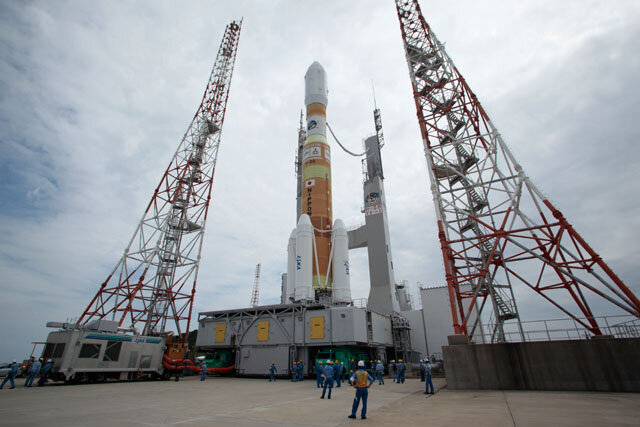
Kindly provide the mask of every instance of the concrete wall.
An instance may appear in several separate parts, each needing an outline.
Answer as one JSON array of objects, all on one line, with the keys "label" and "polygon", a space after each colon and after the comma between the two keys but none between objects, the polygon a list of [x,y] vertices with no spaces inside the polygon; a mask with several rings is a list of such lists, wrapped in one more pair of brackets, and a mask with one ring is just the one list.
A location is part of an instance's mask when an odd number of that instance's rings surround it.
[{"label": "concrete wall", "polygon": [[[432,288],[420,289],[420,295],[423,309],[424,323],[424,327],[426,331],[426,352],[429,356],[443,352],[442,347],[448,344],[447,337],[454,333],[450,302],[448,288],[445,286]],[[474,342],[479,343],[483,343],[482,330],[481,322],[474,332]],[[469,320],[470,326],[475,321],[477,314],[475,310],[473,310]],[[468,287],[463,286],[462,289],[468,289]],[[411,325],[413,329],[414,321]]]},{"label": "concrete wall", "polygon": [[492,344],[473,344],[445,346],[443,350],[448,387],[452,389],[501,389],[546,390],[640,392],[640,339],[604,339],[542,342]]},{"label": "concrete wall", "polygon": [[409,323],[410,327],[411,350],[420,354],[420,359],[430,355],[427,350],[426,341],[426,332],[424,326],[424,318],[423,309],[418,310],[401,312],[404,317],[405,316]]}]

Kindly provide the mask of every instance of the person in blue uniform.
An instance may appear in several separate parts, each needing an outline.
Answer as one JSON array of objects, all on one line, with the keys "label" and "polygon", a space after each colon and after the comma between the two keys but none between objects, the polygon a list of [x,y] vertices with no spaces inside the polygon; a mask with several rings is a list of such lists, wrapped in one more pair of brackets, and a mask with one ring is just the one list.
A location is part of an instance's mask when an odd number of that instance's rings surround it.
[{"label": "person in blue uniform", "polygon": [[207,367],[206,362],[203,361],[201,365],[201,376],[200,381],[205,381],[206,379],[207,371]]},{"label": "person in blue uniform", "polygon": [[424,382],[425,380],[425,370],[424,361],[422,360],[420,360],[419,371],[420,369],[421,382]]},{"label": "person in blue uniform", "polygon": [[298,372],[298,381],[303,381],[303,376],[304,364],[302,360],[301,359],[298,363],[298,368],[297,366]]},{"label": "person in blue uniform", "polygon": [[384,366],[383,366],[381,361],[378,361],[378,363],[375,368],[376,376],[379,382],[379,385],[384,385],[383,374]]},{"label": "person in blue uniform", "polygon": [[318,362],[315,369],[316,369],[316,373],[317,387],[318,388],[322,387],[323,383],[323,368],[322,361],[318,361]]},{"label": "person in blue uniform", "polygon": [[13,360],[13,361],[7,374],[0,387],[1,390],[8,380],[9,380],[11,385],[10,389],[16,388],[15,387],[15,382],[14,380],[18,372],[19,367],[16,360]]},{"label": "person in blue uniform", "polygon": [[397,364],[397,375],[398,375],[397,379],[397,383],[403,383],[404,385],[405,379],[405,370],[406,368],[404,364],[402,359],[399,359],[399,361]]},{"label": "person in blue uniform", "polygon": [[338,361],[339,360],[335,360],[333,367],[334,369],[334,379],[337,385],[337,387],[341,387],[341,366]]},{"label": "person in blue uniform", "polygon": [[324,379],[324,385],[322,394],[320,399],[324,399],[327,387],[329,387],[328,399],[331,399],[331,394],[333,386],[333,369],[331,360],[327,360],[323,373]]},{"label": "person in blue uniform", "polygon": [[297,380],[298,371],[297,364],[299,362],[295,361],[294,360],[291,370],[291,380],[292,382],[296,382]]},{"label": "person in blue uniform", "polygon": [[53,365],[52,361],[53,360],[49,359],[42,369],[40,378],[38,382],[38,386],[42,386],[45,385],[48,380],[48,377],[52,369]]},{"label": "person in blue uniform", "polygon": [[349,418],[356,419],[356,414],[360,401],[362,401],[361,419],[366,419],[366,415],[368,395],[368,389],[374,381],[373,377],[365,371],[365,365],[364,361],[358,361],[358,370],[350,377],[349,382],[356,388],[356,392],[352,407],[352,413],[347,417]]},{"label": "person in blue uniform", "polygon": [[432,373],[432,368],[429,362],[429,359],[426,359],[425,364],[425,390],[424,394],[434,394],[434,387],[432,382],[432,378],[431,371]]},{"label": "person in blue uniform", "polygon": [[389,366],[391,371],[392,371],[393,382],[395,383],[397,380],[397,366],[395,360],[391,360],[391,362]]},{"label": "person in blue uniform", "polygon": [[26,387],[32,387],[32,384],[36,376],[40,371],[42,364],[40,360],[35,360],[37,359],[33,358],[25,384]]},{"label": "person in blue uniform", "polygon": [[275,374],[277,371],[277,369],[274,361],[272,363],[269,368],[270,376],[269,382],[274,381],[275,383],[276,377],[275,379]]}]

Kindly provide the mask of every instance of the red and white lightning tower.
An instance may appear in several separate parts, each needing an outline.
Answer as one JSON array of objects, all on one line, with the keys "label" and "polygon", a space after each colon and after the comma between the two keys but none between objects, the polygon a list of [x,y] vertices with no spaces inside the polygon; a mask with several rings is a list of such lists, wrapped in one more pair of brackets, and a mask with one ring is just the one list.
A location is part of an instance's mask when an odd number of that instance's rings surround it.
[{"label": "red and white lightning tower", "polygon": [[120,259],[80,317],[78,323],[83,324],[95,319],[117,320],[120,326],[137,327],[145,335],[159,334],[171,327],[186,340],[189,329],[201,255],[202,245],[221,135],[242,22],[235,21],[227,25],[202,101],[178,148],[155,190],[140,222]]},{"label": "red and white lightning tower", "polygon": [[250,304],[251,307],[255,307],[258,306],[259,302],[259,289],[260,277],[261,265],[259,262],[256,266],[254,278],[254,285],[252,293],[252,296]]},{"label": "red and white lightning tower", "polygon": [[566,220],[562,214],[527,177],[466,82],[425,20],[417,0],[395,0],[408,65],[436,211],[438,229],[452,311],[454,332],[471,337],[476,333],[482,313],[490,312],[491,342],[505,341],[504,324],[510,320],[517,322],[522,335],[522,330],[512,287],[525,285],[576,321],[594,335],[602,335],[601,326],[590,306],[605,301],[634,316],[640,317],[640,301]]}]

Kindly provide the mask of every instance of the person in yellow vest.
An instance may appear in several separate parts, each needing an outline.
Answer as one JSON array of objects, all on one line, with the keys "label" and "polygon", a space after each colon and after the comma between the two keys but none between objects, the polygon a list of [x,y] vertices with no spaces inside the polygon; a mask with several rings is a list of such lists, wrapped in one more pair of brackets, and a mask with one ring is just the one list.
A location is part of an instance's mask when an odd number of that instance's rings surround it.
[{"label": "person in yellow vest", "polygon": [[347,417],[354,419],[361,399],[362,401],[361,419],[366,419],[366,414],[368,394],[368,389],[374,381],[374,379],[365,369],[365,365],[364,361],[358,361],[358,370],[350,377],[349,382],[351,384],[356,388],[356,392],[352,407],[352,413]]}]

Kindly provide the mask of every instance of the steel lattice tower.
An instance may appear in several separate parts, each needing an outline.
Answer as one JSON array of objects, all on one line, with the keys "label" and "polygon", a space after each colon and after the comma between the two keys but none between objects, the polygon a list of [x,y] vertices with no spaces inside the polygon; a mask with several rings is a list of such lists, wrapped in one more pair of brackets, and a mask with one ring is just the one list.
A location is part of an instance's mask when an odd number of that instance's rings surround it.
[{"label": "steel lattice tower", "polygon": [[202,101],[177,150],[162,177],[123,255],[80,317],[78,323],[86,323],[94,319],[110,319],[118,321],[120,325],[140,328],[145,335],[163,333],[167,327],[167,321],[174,322],[177,335],[184,334],[185,341],[189,330],[193,300],[195,293],[202,246],[221,134],[242,22],[236,20],[227,25]]},{"label": "steel lattice tower", "polygon": [[436,211],[438,230],[450,299],[455,334],[474,336],[481,314],[490,311],[491,341],[505,341],[503,324],[510,320],[517,322],[522,335],[522,330],[512,286],[527,286],[595,335],[603,334],[588,302],[605,300],[633,316],[640,317],[640,301],[566,220],[562,214],[526,176],[474,94],[423,17],[417,0],[395,0],[408,65]]},{"label": "steel lattice tower", "polygon": [[260,277],[261,265],[259,262],[256,266],[254,277],[254,285],[252,293],[252,296],[250,304],[251,307],[255,307],[258,306],[259,302],[259,289]]}]

